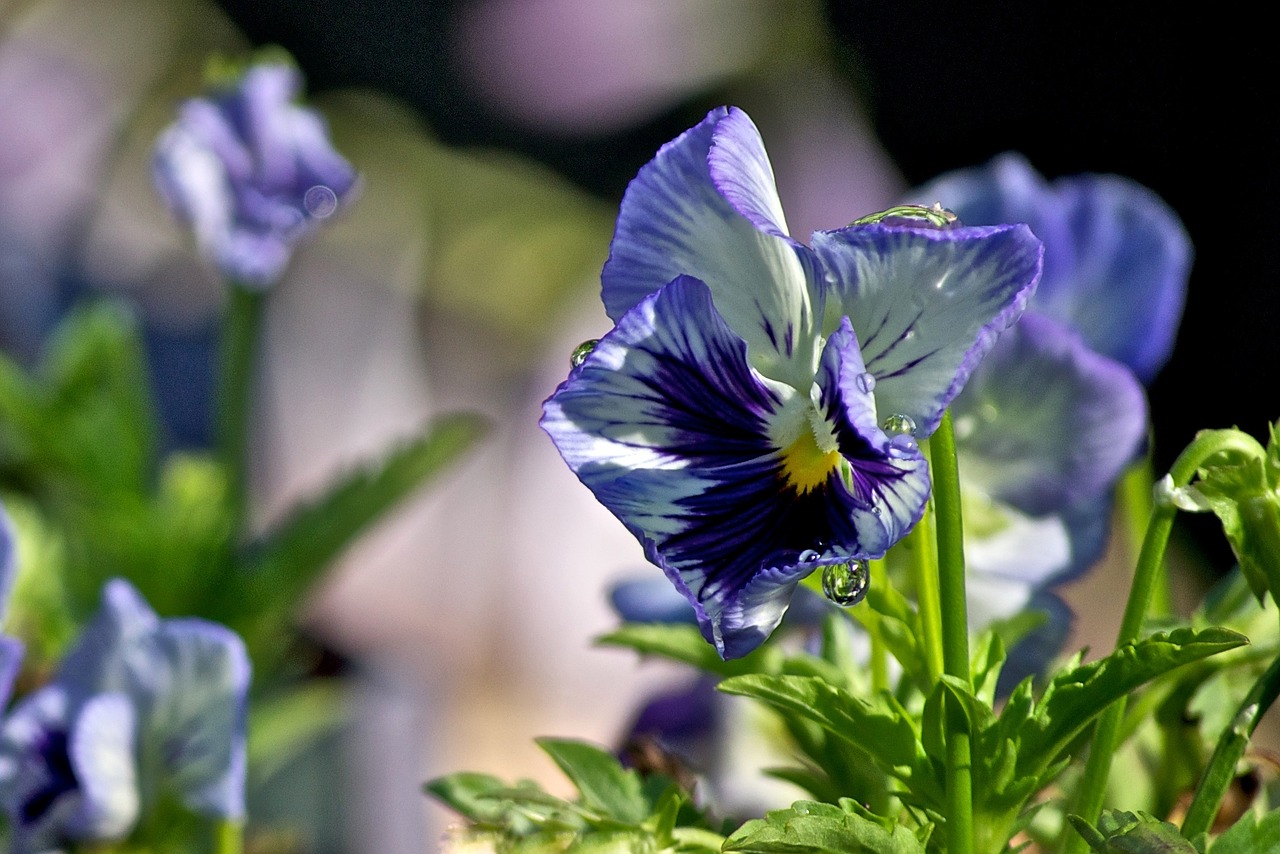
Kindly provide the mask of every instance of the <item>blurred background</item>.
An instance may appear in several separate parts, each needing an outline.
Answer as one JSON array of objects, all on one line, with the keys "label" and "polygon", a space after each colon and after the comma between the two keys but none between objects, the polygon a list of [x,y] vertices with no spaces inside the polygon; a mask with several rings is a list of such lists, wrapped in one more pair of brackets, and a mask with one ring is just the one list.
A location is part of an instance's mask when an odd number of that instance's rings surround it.
[{"label": "blurred background", "polygon": [[[356,548],[298,610],[300,624],[352,676],[354,725],[324,764],[362,796],[328,812],[323,796],[294,795],[318,826],[314,851],[430,851],[448,817],[426,805],[418,787],[428,777],[463,768],[555,780],[531,738],[544,733],[615,743],[639,699],[671,677],[625,653],[590,648],[592,638],[615,625],[604,598],[609,582],[646,570],[638,545],[578,484],[536,425],[541,402],[565,375],[573,346],[610,328],[598,301],[598,276],[625,184],[661,145],[725,102],[746,108],[765,136],[793,235],[843,225],[940,173],[1017,149],[1048,178],[1085,172],[1118,172],[1155,189],[1183,218],[1197,254],[1178,348],[1150,392],[1160,471],[1201,427],[1237,425],[1258,435],[1278,415],[1277,252],[1267,207],[1277,196],[1274,74],[1265,68],[1267,28],[1242,20],[1220,35],[1189,13],[1177,17],[1139,4],[971,4],[758,0],[258,0],[0,0],[0,346],[31,361],[50,328],[75,300],[105,292],[135,301],[145,321],[156,387],[173,448],[208,443],[214,331],[223,292],[150,188],[149,148],[181,98],[198,94],[207,57],[279,44],[298,60],[339,147],[364,175],[362,198],[300,254],[269,302],[253,474],[256,516],[264,525],[340,471],[440,413],[464,409],[488,414],[495,428],[477,453]],[[1114,631],[1103,568],[1066,593],[1100,623],[1081,623],[1075,643],[1109,644]],[[1232,559],[1213,538],[1204,563],[1225,568]]]}]

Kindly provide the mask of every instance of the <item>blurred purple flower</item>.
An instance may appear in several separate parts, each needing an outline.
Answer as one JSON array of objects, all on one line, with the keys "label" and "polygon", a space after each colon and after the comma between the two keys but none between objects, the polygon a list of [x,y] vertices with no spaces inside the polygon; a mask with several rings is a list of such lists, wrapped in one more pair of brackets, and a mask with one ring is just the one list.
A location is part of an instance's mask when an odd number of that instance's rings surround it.
[{"label": "blurred purple flower", "polygon": [[[1139,380],[1150,380],[1169,356],[1183,304],[1191,253],[1189,241],[1175,214],[1149,190],[1118,176],[1084,175],[1047,184],[1019,155],[1005,154],[983,167],[948,173],[908,195],[909,200],[939,202],[968,223],[1025,222],[1046,244],[1042,282],[1018,325],[1003,337],[952,405],[966,501],[967,550],[973,623],[980,625],[1021,611],[1048,586],[1072,578],[1099,558],[1107,540],[1113,485],[1144,447],[1147,427],[1146,398]],[[1051,620],[1062,620],[1068,613],[1060,606],[1049,610]]]},{"label": "blurred purple flower", "polygon": [[315,110],[293,103],[301,88],[301,77],[292,66],[274,63],[251,66],[233,85],[183,103],[178,120],[157,139],[152,166],[157,190],[174,213],[193,229],[198,246],[228,280],[255,288],[270,286],[282,276],[296,244],[347,202],[358,182],[354,169],[331,145],[323,118]]},{"label": "blurred purple flower", "polygon": [[[3,626],[7,611],[8,602],[16,570],[16,550],[12,524],[2,504],[0,504],[0,626]],[[6,706],[20,665],[23,649],[22,643],[15,638],[0,634],[0,712]]]},{"label": "blurred purple flower", "polygon": [[757,647],[780,622],[798,581],[818,569],[882,555],[922,516],[930,487],[925,461],[912,435],[927,436],[996,337],[1018,317],[1039,275],[1041,244],[1023,227],[939,228],[918,219],[907,225],[863,224],[812,235],[812,248],[789,238],[767,156],[755,125],[741,110],[721,108],[659,151],[627,189],[602,278],[604,306],[616,324],[545,403],[542,425],[576,474],[643,544],[647,556],[691,603],[704,636],[726,657],[739,657]]},{"label": "blurred purple flower", "polygon": [[127,582],[117,579],[104,586],[102,607],[63,662],[55,679],[17,703],[0,728],[0,803],[9,815],[14,854],[45,851],[73,842],[122,839],[157,801],[172,799],[200,815],[235,820],[244,816],[246,694],[250,667],[241,640],[227,628],[198,619],[160,619]]}]

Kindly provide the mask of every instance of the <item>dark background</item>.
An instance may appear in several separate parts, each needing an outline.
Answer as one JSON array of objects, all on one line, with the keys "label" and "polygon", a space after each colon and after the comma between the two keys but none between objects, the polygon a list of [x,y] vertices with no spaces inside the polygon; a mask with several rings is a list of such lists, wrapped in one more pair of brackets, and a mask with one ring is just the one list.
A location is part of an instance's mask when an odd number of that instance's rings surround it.
[{"label": "dark background", "polygon": [[[1171,14],[1156,4],[1020,4],[831,2],[825,6],[841,73],[863,93],[882,142],[912,185],[950,169],[982,163],[1003,150],[1020,150],[1048,178],[1088,171],[1124,174],[1154,189],[1178,211],[1193,238],[1196,256],[1183,324],[1172,360],[1151,388],[1157,470],[1163,470],[1200,428],[1237,425],[1259,436],[1280,413],[1276,238],[1278,137],[1271,114],[1277,108],[1272,29],[1255,20],[1226,21],[1200,13]],[[222,5],[256,44],[279,43],[296,55],[314,90],[357,84],[373,86],[413,104],[445,143],[505,147],[532,156],[603,198],[619,199],[626,183],[657,147],[701,118],[718,95],[710,91],[622,134],[585,138],[540,136],[502,121],[475,98],[452,65],[452,23],[460,1],[388,0],[353,5],[339,0],[222,0]]]}]

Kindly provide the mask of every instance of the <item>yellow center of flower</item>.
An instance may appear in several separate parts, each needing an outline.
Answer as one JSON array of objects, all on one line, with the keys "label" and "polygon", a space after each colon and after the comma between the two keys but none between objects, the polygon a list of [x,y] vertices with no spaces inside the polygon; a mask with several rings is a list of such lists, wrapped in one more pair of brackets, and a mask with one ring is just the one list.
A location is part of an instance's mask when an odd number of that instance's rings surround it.
[{"label": "yellow center of flower", "polygon": [[802,494],[825,485],[832,472],[838,469],[842,459],[833,442],[826,443],[829,449],[821,448],[813,430],[802,430],[798,438],[782,452],[783,470],[789,483],[797,492]]}]

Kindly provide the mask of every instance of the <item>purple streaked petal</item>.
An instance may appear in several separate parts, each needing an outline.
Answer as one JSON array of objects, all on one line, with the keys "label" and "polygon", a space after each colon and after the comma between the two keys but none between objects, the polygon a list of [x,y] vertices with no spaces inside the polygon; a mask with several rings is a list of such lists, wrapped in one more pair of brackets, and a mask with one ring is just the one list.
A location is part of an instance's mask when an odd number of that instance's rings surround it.
[{"label": "purple streaked petal", "polygon": [[112,579],[103,586],[100,608],[58,668],[58,682],[73,687],[83,696],[104,691],[122,690],[127,684],[130,664],[128,649],[157,629],[160,619],[132,585],[121,579]]},{"label": "purple streaked petal", "polygon": [[1091,351],[1079,335],[1048,317],[1029,311],[997,344],[953,404],[960,464],[968,485],[1037,516],[1095,499],[1109,488],[1140,451],[1146,434],[1146,399],[1141,385],[1125,365]]},{"label": "purple streaked petal", "polygon": [[[0,624],[2,624],[7,611],[8,602],[16,570],[16,552],[13,526],[4,507],[0,504]],[[0,705],[3,705],[3,694],[0,692]]]},{"label": "purple streaked petal", "polygon": [[876,378],[875,396],[880,418],[901,414],[915,422],[917,436],[931,435],[946,408],[999,335],[1019,317],[1040,275],[1042,246],[1026,226],[938,229],[866,225],[813,234],[813,246],[827,271],[829,293],[826,302],[827,325],[834,329],[842,315],[851,319],[868,371]]},{"label": "purple streaked petal", "polygon": [[[681,274],[701,279],[711,289],[718,312],[748,347],[752,366],[767,376],[807,390],[816,360],[816,324],[809,283],[812,264],[810,253],[779,234],[785,227],[773,185],[771,168],[754,127],[743,113],[722,108],[712,111],[702,122],[663,147],[633,180],[624,195],[609,256],[602,273],[602,295],[608,315],[616,322],[639,302]],[[746,171],[742,176],[730,173],[736,167]]]},{"label": "purple streaked petal", "polygon": [[169,619],[132,655],[131,687],[146,713],[141,752],[143,767],[165,780],[187,807],[202,814],[235,819],[244,817],[246,699],[250,680],[250,665],[241,639],[226,627],[198,619]]},{"label": "purple streaked petal", "polygon": [[1175,213],[1156,194],[1131,180],[1109,175],[1086,175],[1054,182],[1061,206],[1069,224],[1075,265],[1070,278],[1046,278],[1032,306],[1076,327],[1094,349],[1128,365],[1144,382],[1149,382],[1168,359],[1181,317],[1192,256],[1191,241]]},{"label": "purple streaked petal", "polygon": [[132,828],[138,817],[140,800],[135,759],[136,711],[124,694],[108,693],[90,697],[78,711],[67,744],[68,754],[78,782],[78,808],[67,818],[63,831],[72,838],[98,841],[122,838]]}]

